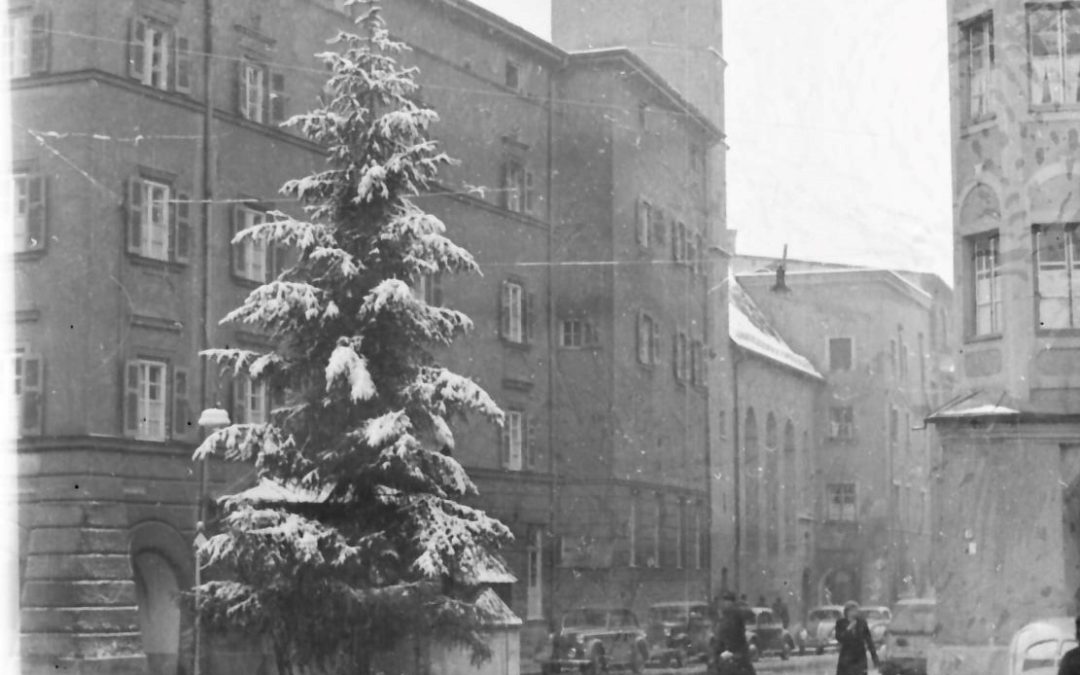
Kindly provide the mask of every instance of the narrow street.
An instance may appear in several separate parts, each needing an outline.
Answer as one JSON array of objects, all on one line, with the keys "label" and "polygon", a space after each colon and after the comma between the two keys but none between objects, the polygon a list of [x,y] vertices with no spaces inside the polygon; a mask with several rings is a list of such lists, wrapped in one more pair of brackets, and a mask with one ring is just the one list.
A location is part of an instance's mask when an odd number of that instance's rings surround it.
[{"label": "narrow street", "polygon": [[[788,673],[802,675],[827,675],[835,671],[836,663],[836,654],[797,656],[785,661],[775,658],[766,658],[755,663],[755,669],[757,673]],[[704,663],[696,663],[680,669],[663,667],[646,669],[646,675],[703,675],[706,671]]]}]

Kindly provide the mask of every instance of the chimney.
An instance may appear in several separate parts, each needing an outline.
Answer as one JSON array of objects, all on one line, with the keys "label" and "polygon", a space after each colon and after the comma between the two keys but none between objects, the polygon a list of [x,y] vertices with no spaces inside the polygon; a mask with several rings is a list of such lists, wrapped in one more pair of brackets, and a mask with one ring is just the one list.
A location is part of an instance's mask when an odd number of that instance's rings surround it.
[{"label": "chimney", "polygon": [[781,260],[776,267],[776,278],[775,283],[771,290],[775,292],[787,292],[790,290],[786,284],[786,271],[787,245],[785,244],[783,248],[783,255]]}]

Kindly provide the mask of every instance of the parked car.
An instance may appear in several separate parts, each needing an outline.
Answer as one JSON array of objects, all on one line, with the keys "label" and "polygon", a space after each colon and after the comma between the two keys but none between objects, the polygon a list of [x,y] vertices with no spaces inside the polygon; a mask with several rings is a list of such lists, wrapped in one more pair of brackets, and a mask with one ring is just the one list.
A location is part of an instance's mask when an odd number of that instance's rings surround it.
[{"label": "parked car", "polygon": [[884,644],[887,629],[892,619],[892,614],[890,608],[883,606],[869,606],[862,608],[863,616],[866,621],[871,632],[872,637],[875,643],[879,647]]},{"label": "parked car", "polygon": [[1077,647],[1075,632],[1075,620],[1071,618],[1054,618],[1035,621],[1024,626],[1016,632],[1011,641],[1009,649],[1009,675],[1056,675],[1061,658],[1067,651]]},{"label": "parked car", "polygon": [[882,661],[879,670],[883,675],[926,675],[927,656],[937,631],[935,601],[926,599],[910,599],[899,601],[893,610],[893,617],[887,631]]},{"label": "parked car", "polygon": [[568,611],[562,616],[550,638],[551,645],[550,658],[543,662],[542,670],[546,674],[574,671],[594,675],[616,668],[630,669],[635,673],[641,673],[648,658],[648,646],[645,632],[640,626],[636,615],[628,609],[587,607]]},{"label": "parked car", "polygon": [[807,620],[805,626],[795,632],[795,640],[799,653],[803,654],[812,650],[819,654],[823,654],[827,648],[835,647],[837,643],[835,637],[835,624],[843,615],[843,607],[836,605],[828,605],[814,608],[807,614]]},{"label": "parked car", "polygon": [[794,640],[782,623],[779,618],[775,616],[771,608],[763,607],[752,607],[744,610],[744,619],[747,631],[747,640],[750,646],[751,658],[755,659],[767,654],[777,654],[784,660],[788,659],[795,647]]},{"label": "parked car", "polygon": [[712,635],[712,628],[709,616],[709,607],[707,603],[695,601],[656,603],[650,607],[646,631],[648,642],[650,660],[682,668],[689,660],[706,656]]}]

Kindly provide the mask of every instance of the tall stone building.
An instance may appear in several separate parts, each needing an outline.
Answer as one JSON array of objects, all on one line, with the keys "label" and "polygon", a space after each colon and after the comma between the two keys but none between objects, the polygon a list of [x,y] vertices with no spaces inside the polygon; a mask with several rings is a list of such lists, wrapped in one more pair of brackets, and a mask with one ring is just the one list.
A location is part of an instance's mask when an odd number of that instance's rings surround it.
[{"label": "tall stone building", "polygon": [[[731,263],[736,272],[731,305],[745,295],[747,317],[760,316],[768,335],[743,346],[733,331],[733,385],[740,392],[734,437],[740,462],[740,586],[753,597],[783,595],[798,615],[817,604],[857,600],[867,605],[890,605],[898,599],[930,593],[930,474],[936,435],[921,420],[948,400],[952,385],[948,324],[953,294],[946,284],[935,275],[740,256]],[[770,344],[756,359],[754,345]]]},{"label": "tall stone building", "polygon": [[[294,210],[277,192],[284,181],[323,167],[323,150],[277,123],[315,103],[326,72],[313,55],[350,20],[339,0],[131,0],[103,4],[70,0],[20,0],[10,3],[16,246],[16,382],[19,398],[21,640],[25,672],[190,672],[196,642],[204,673],[255,673],[265,659],[257,646],[198,636],[173,595],[194,581],[192,542],[201,500],[247,485],[254,477],[243,467],[210,464],[205,488],[190,455],[202,436],[195,423],[202,408],[223,405],[236,421],[260,421],[275,401],[252,383],[222,377],[197,357],[200,349],[229,344],[268,349],[268,338],[218,320],[289,260],[280,252],[230,244],[233,232],[273,209]],[[506,434],[481,425],[459,429],[457,454],[480,487],[479,503],[510,526],[517,539],[504,553],[518,581],[498,590],[525,622],[522,652],[530,657],[558,613],[581,602],[623,603],[640,610],[656,599],[705,598],[730,562],[731,517],[714,515],[729,487],[710,411],[724,374],[726,306],[716,312],[707,299],[726,275],[723,214],[722,70],[683,93],[657,61],[629,46],[553,45],[464,0],[395,0],[383,8],[392,31],[413,47],[403,58],[419,67],[423,99],[441,113],[433,134],[461,164],[447,170],[423,204],[446,222],[451,236],[474,253],[485,273],[482,278],[417,280],[417,292],[470,314],[475,333],[440,359],[481,382],[510,415]],[[555,6],[554,25],[565,25],[565,7]],[[710,24],[719,51],[719,10]],[[655,3],[623,3],[643,12]]]},{"label": "tall stone building", "polygon": [[1080,38],[1080,9],[1071,3],[1027,3],[1016,0],[952,0],[948,5],[950,62],[957,332],[962,340],[958,361],[962,397],[931,418],[942,436],[934,546],[941,629],[936,672],[987,672],[1004,666],[1004,646],[1019,627],[1036,618],[1076,613],[1080,571],[1076,500],[1080,461],[1080,255],[1076,228],[1080,215],[1075,173],[1080,144],[1080,63],[1075,46]]}]

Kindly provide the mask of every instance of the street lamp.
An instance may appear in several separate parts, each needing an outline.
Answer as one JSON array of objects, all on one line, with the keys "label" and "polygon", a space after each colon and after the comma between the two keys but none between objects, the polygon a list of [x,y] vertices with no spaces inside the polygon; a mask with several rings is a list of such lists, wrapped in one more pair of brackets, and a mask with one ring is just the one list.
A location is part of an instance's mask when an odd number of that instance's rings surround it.
[{"label": "street lamp", "polygon": [[[195,556],[195,604],[196,608],[194,633],[194,675],[201,675],[202,648],[201,614],[199,610],[201,587],[201,563],[199,551],[206,539],[203,533],[205,518],[205,502],[207,494],[207,457],[204,453],[200,460],[200,475],[197,507],[198,519],[196,525],[196,535],[194,540]],[[202,411],[197,424],[208,435],[219,429],[229,426],[231,422],[227,411],[220,408],[207,408]]]}]

